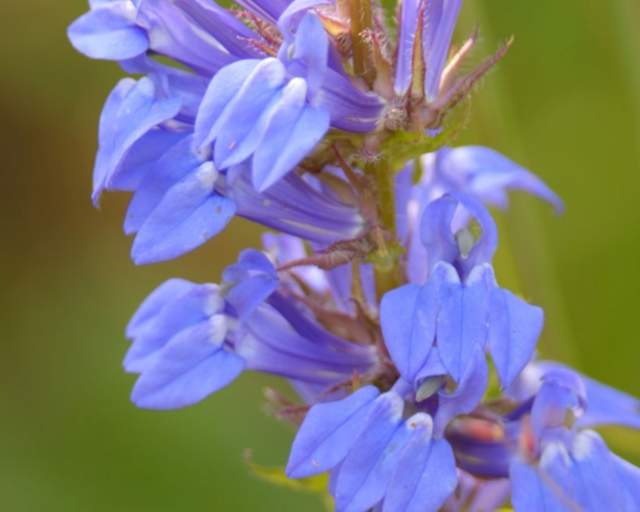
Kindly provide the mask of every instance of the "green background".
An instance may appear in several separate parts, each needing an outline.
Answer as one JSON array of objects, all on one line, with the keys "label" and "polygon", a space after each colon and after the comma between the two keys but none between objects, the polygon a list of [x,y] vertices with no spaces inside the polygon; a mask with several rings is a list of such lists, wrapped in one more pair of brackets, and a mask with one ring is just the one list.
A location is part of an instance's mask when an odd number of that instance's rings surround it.
[{"label": "green background", "polygon": [[[139,411],[127,401],[133,378],[120,369],[127,344],[121,331],[141,299],[164,279],[176,275],[198,280],[217,280],[222,267],[234,260],[239,248],[257,243],[257,228],[239,221],[207,246],[174,262],[135,269],[128,258],[129,242],[120,229],[127,197],[108,193],[99,212],[91,207],[89,197],[97,121],[103,100],[121,74],[114,64],[90,61],[75,53],[65,39],[65,26],[87,8],[84,0],[4,0],[0,8],[0,94],[1,200],[0,375],[0,509],[10,511],[131,511],[322,510],[316,497],[294,494],[253,479],[242,462],[243,449],[251,448],[257,463],[283,464],[293,432],[261,412],[261,389],[271,381],[255,375],[243,376],[237,384],[191,409],[166,413]],[[640,207],[640,4],[635,0],[536,1],[480,0],[466,2],[458,40],[479,24],[482,35],[476,61],[513,33],[517,41],[507,58],[473,93],[473,117],[461,142],[486,144],[498,149],[538,173],[566,200],[567,212],[558,218],[544,205],[516,193],[509,214],[499,216],[503,236],[497,268],[503,284],[514,287],[548,311],[541,354],[570,362],[589,374],[635,394],[640,394],[638,326],[640,282]],[[609,430],[609,443],[636,463],[640,462],[639,435]]]}]

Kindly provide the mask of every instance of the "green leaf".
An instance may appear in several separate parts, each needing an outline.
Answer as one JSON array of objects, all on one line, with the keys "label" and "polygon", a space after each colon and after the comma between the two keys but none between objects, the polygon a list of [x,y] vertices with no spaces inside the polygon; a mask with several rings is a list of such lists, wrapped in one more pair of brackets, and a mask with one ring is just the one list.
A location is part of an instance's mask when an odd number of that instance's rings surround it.
[{"label": "green leaf", "polygon": [[285,468],[280,466],[272,467],[263,466],[255,463],[250,459],[250,455],[244,457],[252,475],[265,482],[297,492],[301,492],[318,495],[322,500],[326,508],[326,510],[330,512],[334,510],[333,500],[328,491],[328,484],[329,478],[327,473],[301,479],[291,479],[286,476]]}]

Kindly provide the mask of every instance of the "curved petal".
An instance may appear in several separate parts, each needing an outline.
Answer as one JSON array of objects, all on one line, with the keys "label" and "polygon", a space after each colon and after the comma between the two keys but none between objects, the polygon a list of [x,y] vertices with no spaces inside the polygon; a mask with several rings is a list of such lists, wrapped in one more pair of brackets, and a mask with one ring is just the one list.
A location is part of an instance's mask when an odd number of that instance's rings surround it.
[{"label": "curved petal", "polygon": [[528,304],[507,290],[496,287],[491,295],[489,310],[489,348],[499,377],[503,388],[509,387],[532,357],[544,323],[544,313],[541,308]]},{"label": "curved petal", "polygon": [[341,401],[317,404],[308,412],[299,430],[293,443],[286,471],[288,476],[292,478],[301,478],[326,471],[334,467],[342,461],[365,426],[373,403],[380,392],[373,386],[365,386]]},{"label": "curved petal", "polygon": [[118,1],[101,4],[97,6],[73,22],[68,29],[68,36],[74,48],[88,57],[97,59],[118,60],[130,59],[145,53],[149,47],[149,41],[145,30],[137,26],[134,22],[136,12],[133,3],[126,1]]},{"label": "curved petal", "polygon": [[119,82],[108,98],[100,117],[99,146],[94,169],[92,199],[96,205],[103,190],[110,188],[121,170],[121,164],[131,147],[153,128],[161,123],[174,117],[180,110],[181,102],[178,98],[160,99],[156,98],[155,87],[152,81],[146,77],[136,81],[127,77]]},{"label": "curved petal", "polygon": [[217,174],[211,162],[207,162],[168,190],[162,200],[149,216],[138,232],[132,248],[132,258],[136,264],[144,264],[162,261],[177,257],[198,247],[222,230],[234,215],[235,207],[234,202],[213,192],[213,187]]},{"label": "curved petal", "polygon": [[307,105],[293,125],[286,130],[284,126],[273,124],[266,133],[265,140],[269,142],[261,144],[257,149],[253,157],[252,166],[252,182],[257,191],[262,192],[274,184],[295,167],[320,141],[329,129],[330,120],[328,112],[323,109]]},{"label": "curved petal", "polygon": [[240,374],[244,367],[244,361],[236,355],[227,351],[212,338],[211,327],[207,321],[183,331],[172,339],[155,360],[154,365],[144,371],[136,382],[131,397],[133,402],[139,407],[153,409],[175,409],[195,404],[210,394],[226,386]]},{"label": "curved petal", "polygon": [[368,510],[382,499],[391,476],[396,467],[399,456],[409,434],[402,424],[403,399],[394,392],[388,392],[377,399],[369,417],[366,427],[355,441],[351,450],[341,465],[335,488],[336,508],[344,512],[354,512]]}]

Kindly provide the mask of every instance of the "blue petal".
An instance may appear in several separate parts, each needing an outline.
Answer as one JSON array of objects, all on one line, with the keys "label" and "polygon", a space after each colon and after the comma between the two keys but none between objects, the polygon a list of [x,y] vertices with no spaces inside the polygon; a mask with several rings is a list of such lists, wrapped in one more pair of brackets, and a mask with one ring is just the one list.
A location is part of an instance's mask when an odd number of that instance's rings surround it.
[{"label": "blue petal", "polygon": [[[317,6],[331,4],[331,0],[294,0],[293,2],[289,3],[284,11],[280,15],[278,19],[278,27],[287,40],[291,35],[300,21],[307,13],[311,9]],[[267,1],[266,3],[271,3]]]},{"label": "blue petal", "polygon": [[457,281],[457,275],[451,266],[444,264],[440,264],[435,267],[427,283],[422,287],[412,284],[407,285],[387,293],[383,298],[381,302],[380,320],[385,342],[396,367],[405,380],[413,384],[419,371],[423,368],[435,340],[437,315],[440,307],[441,289],[448,282]]},{"label": "blue petal", "polygon": [[275,23],[280,15],[285,11],[289,3],[289,0],[238,0],[238,4],[249,11],[268,21]]},{"label": "blue petal", "polygon": [[438,0],[427,3],[425,14],[424,34],[423,41],[425,60],[425,93],[428,100],[433,101],[438,94],[442,75],[449,53],[451,42],[461,5],[463,0]]},{"label": "blue petal", "polygon": [[259,192],[263,192],[295,167],[316,145],[324,136],[329,128],[330,120],[328,112],[322,108],[307,105],[293,126],[286,130],[281,126],[270,126],[264,139],[269,142],[260,145],[253,156],[252,169],[252,181],[254,186]]},{"label": "blue petal", "polygon": [[513,460],[510,466],[510,475],[512,486],[512,503],[516,512],[570,512],[575,509],[570,508],[571,503],[561,501],[559,497],[550,490],[541,476],[538,468],[517,460]]},{"label": "blue petal", "polygon": [[145,324],[154,318],[166,304],[170,302],[190,289],[194,284],[186,280],[174,278],[166,281],[152,292],[142,303],[128,324],[126,330],[126,334],[127,338],[132,338],[139,334],[144,328]]},{"label": "blue petal", "polygon": [[244,367],[244,361],[239,357],[227,351],[211,339],[211,325],[206,321],[180,333],[172,339],[162,351],[151,368],[146,369],[135,384],[131,398],[138,407],[153,409],[173,409],[195,404],[210,394],[226,386],[240,374]]},{"label": "blue petal", "polygon": [[413,423],[413,431],[410,439],[407,443],[392,479],[384,501],[383,512],[436,512],[454,491],[457,484],[457,472],[453,452],[447,441],[440,439],[432,441],[430,421],[425,420],[429,417],[420,413],[406,421],[409,425]]},{"label": "blue petal", "polygon": [[113,175],[109,185],[109,189],[125,191],[135,191],[153,170],[159,159],[163,157],[167,150],[185,137],[185,133],[172,131],[160,128],[156,128],[149,131],[135,142],[119,165],[117,174]]},{"label": "blue petal", "polygon": [[203,97],[196,117],[194,131],[194,143],[199,149],[211,144],[217,134],[212,134],[212,129],[225,108],[237,93],[246,79],[261,61],[248,59],[235,62],[221,69],[211,80]]},{"label": "blue petal", "polygon": [[172,186],[198,167],[203,163],[201,157],[192,151],[192,137],[188,136],[184,138],[178,143],[174,145],[152,165],[147,174],[135,191],[128,208],[124,225],[125,233],[130,234],[137,232],[160,202],[166,193]]},{"label": "blue petal", "polygon": [[465,372],[473,358],[474,351],[477,346],[483,348],[486,342],[488,333],[487,323],[488,319],[490,293],[495,281],[491,265],[486,264],[474,268],[463,286],[456,281],[453,270],[449,272],[449,281],[444,287],[447,291],[442,300],[437,326],[437,343],[440,357],[442,362],[452,378],[458,383]]},{"label": "blue petal", "polygon": [[132,249],[132,257],[136,265],[162,261],[174,258],[186,253],[201,245],[222,230],[234,215],[235,206],[232,200],[216,194],[212,189],[217,175],[212,163],[207,162],[175,185],[168,191],[140,229],[135,239]]},{"label": "blue petal", "polygon": [[134,340],[124,360],[125,371],[137,373],[142,372],[150,364],[157,354],[170,340],[177,333],[209,318],[222,309],[224,303],[218,287],[210,284],[200,285],[180,280],[173,280],[166,283],[154,292],[150,296],[143,304],[132,320],[127,335]]},{"label": "blue petal", "polygon": [[304,76],[308,84],[311,95],[314,95],[320,88],[325,79],[329,47],[329,43],[327,34],[321,22],[317,16],[308,12],[302,19],[298,27],[295,38],[293,52],[293,59],[302,63],[306,67],[306,72]]},{"label": "blue petal", "polygon": [[[219,166],[225,157],[223,150],[235,147],[251,130],[263,111],[277,91],[284,83],[286,72],[281,62],[273,58],[268,58],[261,61],[256,65],[254,61],[249,61],[240,69],[240,73],[251,72],[240,82],[235,77],[228,78],[230,66],[222,69],[219,74],[224,73],[221,86],[215,84],[218,74],[213,80],[205,95],[218,95],[217,89],[222,89],[222,95],[225,100],[222,110],[218,111],[220,99],[212,103],[202,121],[204,128],[198,129],[198,121],[201,116],[199,111],[196,123],[196,143],[200,149],[220,137],[214,149],[214,160]],[[239,62],[231,66],[239,66]],[[211,126],[209,130],[205,130],[207,126]],[[238,72],[234,67],[234,74]]]},{"label": "blue petal", "polygon": [[379,391],[373,386],[366,386],[341,401],[317,404],[308,412],[299,430],[293,443],[286,471],[288,476],[292,478],[301,478],[326,471],[334,467],[342,461],[366,424],[373,401],[379,395]]},{"label": "blue petal", "polygon": [[443,261],[451,263],[457,258],[459,252],[457,244],[453,235],[451,224],[454,215],[458,206],[458,201],[453,197],[449,195],[445,195],[427,205],[422,217],[420,229],[421,240],[428,253],[431,265],[435,265],[438,261]]},{"label": "blue petal", "polygon": [[158,0],[143,0],[139,5],[136,21],[142,27],[151,35],[150,42],[150,49],[159,54],[178,61],[198,71],[202,74],[210,76],[219,69],[235,60],[234,56],[227,51],[204,30],[179,6],[174,1]]},{"label": "blue petal", "polygon": [[616,472],[621,481],[624,492],[625,506],[624,510],[640,510],[640,468],[639,468],[620,458],[614,455],[613,456],[614,463],[616,470]]},{"label": "blue petal", "polygon": [[306,101],[307,86],[304,80],[295,77],[280,92],[274,95],[270,103],[255,121],[255,125],[247,135],[238,144],[227,144],[225,133],[221,134],[216,145],[216,158],[220,160],[219,168],[226,168],[239,163],[246,159],[258,148],[261,143],[268,145],[273,144],[273,138],[280,130],[288,133],[299,117]]},{"label": "blue petal", "polygon": [[451,420],[457,416],[470,413],[478,406],[484,396],[488,383],[489,374],[484,352],[479,346],[475,346],[472,361],[454,392],[448,394],[445,390],[440,391],[439,396],[438,409],[435,418],[435,424],[434,428],[436,437],[444,435],[445,430]]},{"label": "blue petal", "polygon": [[558,213],[562,212],[564,207],[561,199],[538,177],[526,169],[494,150],[480,146],[467,146],[451,149],[440,150],[441,156],[437,161],[438,171],[447,177],[458,180],[462,176],[465,182],[463,186],[466,192],[472,194],[485,202],[503,208],[508,205],[507,189],[513,189],[522,190],[539,197],[553,205]]},{"label": "blue petal", "polygon": [[579,503],[583,510],[596,512],[606,510],[624,510],[625,493],[621,491],[620,482],[611,452],[598,434],[593,431],[582,431],[575,436],[571,448],[571,458],[575,465],[571,472],[577,482],[575,499]]},{"label": "blue petal", "polygon": [[557,369],[546,374],[543,378],[543,383],[536,396],[532,407],[531,420],[533,430],[538,437],[543,436],[545,429],[565,426],[568,411],[573,411],[574,418],[580,417],[585,407],[585,390],[583,382],[575,372],[561,369]]},{"label": "blue petal", "polygon": [[586,395],[587,407],[584,415],[576,422],[580,426],[614,425],[623,425],[631,428],[640,429],[640,400],[632,396],[605,385],[585,376],[581,376],[586,388]]},{"label": "blue petal", "polygon": [[498,243],[498,234],[495,222],[486,207],[479,201],[467,194],[457,194],[458,199],[466,210],[473,216],[480,226],[481,230],[481,234],[480,238],[475,244],[471,250],[467,258],[460,261],[461,266],[464,270],[464,274],[468,274],[475,266],[490,263],[496,251]]},{"label": "blue petal", "polygon": [[93,177],[93,200],[96,205],[103,189],[110,187],[114,181],[118,179],[121,163],[133,145],[155,126],[174,117],[180,110],[180,100],[176,98],[160,99],[155,98],[155,86],[149,78],[142,78],[137,82],[128,78],[120,81],[110,95],[101,114],[99,134],[99,145]]},{"label": "blue petal", "polygon": [[176,0],[179,7],[207,32],[211,35],[232,55],[242,58],[256,56],[260,54],[259,50],[248,44],[248,40],[257,39],[257,34],[251,30],[228,10],[209,0]]},{"label": "blue petal", "polygon": [[418,26],[419,1],[415,0],[404,0],[401,5],[401,9],[396,66],[396,72],[394,88],[396,94],[401,96],[406,93],[411,82],[413,65],[415,39]]},{"label": "blue petal", "polygon": [[408,436],[408,432],[402,425],[403,399],[395,393],[389,392],[377,398],[366,426],[341,465],[335,492],[336,508],[343,512],[367,511],[383,498],[389,479],[395,470],[398,458]]},{"label": "blue petal", "polygon": [[428,286],[422,287],[413,284],[409,284],[391,291],[384,295],[381,303],[380,320],[386,346],[396,367],[402,376],[409,382],[413,382],[416,373],[424,363],[434,342],[435,330],[436,310],[425,303]]},{"label": "blue petal", "polygon": [[542,309],[528,304],[507,290],[496,287],[491,296],[489,319],[489,347],[501,384],[505,388],[511,384],[530,360],[533,354],[544,323],[544,314]]},{"label": "blue petal", "polygon": [[242,252],[237,263],[227,268],[223,274],[223,278],[226,284],[232,285],[227,294],[226,298],[228,302],[234,309],[240,321],[249,315],[277,289],[279,281],[275,268],[264,254],[258,251],[249,249]]},{"label": "blue petal", "polygon": [[123,1],[105,3],[86,13],[71,24],[68,29],[68,37],[75,48],[88,57],[97,59],[122,60],[129,59],[145,53],[149,46],[149,42],[145,31],[134,23],[135,15],[135,8],[131,2]]}]

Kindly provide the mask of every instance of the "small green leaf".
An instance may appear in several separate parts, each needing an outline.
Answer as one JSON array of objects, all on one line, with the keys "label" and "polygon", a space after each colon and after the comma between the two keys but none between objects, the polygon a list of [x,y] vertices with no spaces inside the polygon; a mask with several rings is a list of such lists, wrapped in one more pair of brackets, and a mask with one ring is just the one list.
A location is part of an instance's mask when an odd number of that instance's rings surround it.
[{"label": "small green leaf", "polygon": [[301,479],[291,479],[286,476],[284,467],[268,467],[257,464],[252,461],[249,454],[246,454],[245,460],[252,475],[265,482],[297,492],[301,492],[319,495],[326,507],[327,511],[334,511],[333,500],[328,491],[328,482],[329,478],[327,473]]}]

